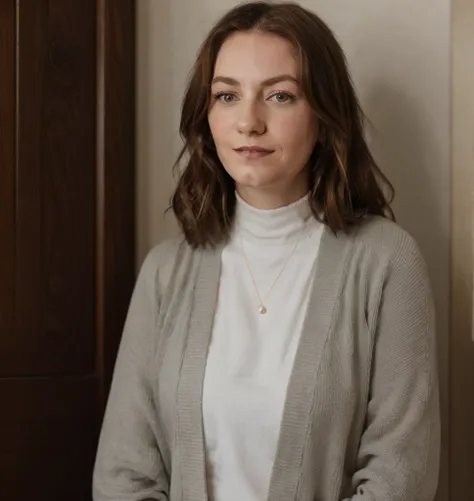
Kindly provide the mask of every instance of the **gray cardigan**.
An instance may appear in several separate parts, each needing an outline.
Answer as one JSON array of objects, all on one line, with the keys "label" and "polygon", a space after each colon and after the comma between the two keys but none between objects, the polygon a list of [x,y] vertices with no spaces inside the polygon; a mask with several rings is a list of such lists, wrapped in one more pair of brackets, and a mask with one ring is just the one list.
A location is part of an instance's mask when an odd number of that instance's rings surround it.
[{"label": "gray cardigan", "polygon": [[[267,501],[433,501],[437,485],[440,443],[439,407],[435,341],[435,315],[425,264],[413,239],[395,224],[381,218],[369,218],[349,234],[336,236],[326,227],[323,233],[314,283],[307,314],[287,392],[278,446]],[[207,501],[202,414],[202,386],[220,275],[220,249],[194,251],[181,239],[173,239],[155,247],[146,258],[138,278],[124,330],[98,448],[93,483],[94,501]]]}]

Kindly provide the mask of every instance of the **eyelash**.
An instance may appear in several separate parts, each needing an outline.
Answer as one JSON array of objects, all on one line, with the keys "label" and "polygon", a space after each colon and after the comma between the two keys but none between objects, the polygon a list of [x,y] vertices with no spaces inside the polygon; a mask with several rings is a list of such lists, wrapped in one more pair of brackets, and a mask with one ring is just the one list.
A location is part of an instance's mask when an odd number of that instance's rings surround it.
[{"label": "eyelash", "polygon": [[[286,97],[289,99],[288,100],[279,104],[285,104],[285,103],[294,101],[296,98],[294,95],[286,91],[277,91],[273,93],[266,99],[270,99],[276,96],[281,95]],[[231,92],[222,91],[215,94],[215,99],[219,101],[222,96],[236,96],[236,94]],[[232,104],[229,102],[221,101],[225,104]]]}]

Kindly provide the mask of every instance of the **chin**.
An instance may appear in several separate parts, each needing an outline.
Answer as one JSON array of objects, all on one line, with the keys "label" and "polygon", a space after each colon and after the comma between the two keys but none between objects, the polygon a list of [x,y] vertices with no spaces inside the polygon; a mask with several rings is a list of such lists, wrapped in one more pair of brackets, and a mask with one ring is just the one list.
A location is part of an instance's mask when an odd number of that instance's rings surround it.
[{"label": "chin", "polygon": [[242,187],[255,188],[263,188],[268,187],[278,183],[278,179],[273,176],[268,176],[269,172],[258,172],[259,169],[254,167],[250,169],[247,167],[244,167],[233,170],[235,171],[228,171],[231,176],[234,180],[236,184]]},{"label": "chin", "polygon": [[255,195],[270,196],[278,195],[287,191],[284,183],[279,183],[275,181],[259,180],[261,181],[247,182],[236,182],[236,186],[240,193],[246,193]]},{"label": "chin", "polygon": [[236,178],[235,182],[238,187],[245,190],[246,189],[258,190],[267,191],[274,189],[279,184],[275,180],[261,179],[251,179],[253,180],[245,179],[240,179]]}]

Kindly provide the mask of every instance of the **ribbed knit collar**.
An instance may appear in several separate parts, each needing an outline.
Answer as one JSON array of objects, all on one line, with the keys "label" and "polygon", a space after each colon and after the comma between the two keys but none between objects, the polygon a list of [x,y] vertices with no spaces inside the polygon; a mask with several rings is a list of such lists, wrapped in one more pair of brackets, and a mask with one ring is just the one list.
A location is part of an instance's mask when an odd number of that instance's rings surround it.
[{"label": "ribbed knit collar", "polygon": [[236,193],[237,202],[236,206],[234,232],[233,236],[251,242],[265,244],[288,243],[300,237],[312,215],[307,195],[292,204],[274,209],[258,209],[250,205],[246,202]]}]

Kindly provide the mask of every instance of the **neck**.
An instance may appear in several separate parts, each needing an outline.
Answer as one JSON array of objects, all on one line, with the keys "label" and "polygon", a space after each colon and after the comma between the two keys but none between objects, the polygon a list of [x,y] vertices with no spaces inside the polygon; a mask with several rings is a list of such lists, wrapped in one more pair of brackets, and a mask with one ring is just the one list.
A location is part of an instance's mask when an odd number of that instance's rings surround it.
[{"label": "neck", "polygon": [[311,211],[307,196],[304,196],[295,202],[272,209],[262,209],[252,206],[242,199],[237,192],[237,203],[235,217],[234,232],[233,236],[259,245],[263,245],[267,244],[272,245],[293,242],[300,237],[304,227],[307,227],[307,223],[312,217]]},{"label": "neck", "polygon": [[298,183],[285,189],[281,189],[280,187],[260,187],[256,188],[248,186],[237,185],[236,190],[241,199],[251,206],[257,209],[268,210],[275,209],[290,205],[304,197],[308,192],[308,186],[306,182],[302,183]]}]

